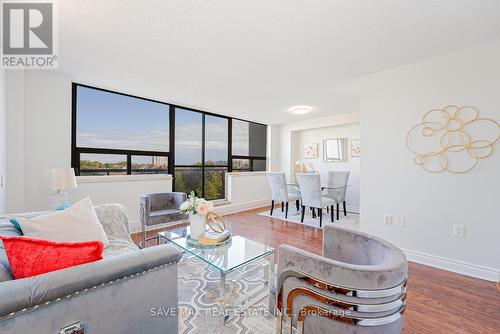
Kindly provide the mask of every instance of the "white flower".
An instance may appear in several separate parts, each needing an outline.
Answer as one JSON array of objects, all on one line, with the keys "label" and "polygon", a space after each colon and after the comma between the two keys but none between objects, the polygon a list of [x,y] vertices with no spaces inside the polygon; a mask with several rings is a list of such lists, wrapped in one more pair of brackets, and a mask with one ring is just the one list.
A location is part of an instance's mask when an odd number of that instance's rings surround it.
[{"label": "white flower", "polygon": [[188,211],[190,209],[191,205],[190,201],[185,201],[185,202],[181,204],[180,209],[182,211]]}]

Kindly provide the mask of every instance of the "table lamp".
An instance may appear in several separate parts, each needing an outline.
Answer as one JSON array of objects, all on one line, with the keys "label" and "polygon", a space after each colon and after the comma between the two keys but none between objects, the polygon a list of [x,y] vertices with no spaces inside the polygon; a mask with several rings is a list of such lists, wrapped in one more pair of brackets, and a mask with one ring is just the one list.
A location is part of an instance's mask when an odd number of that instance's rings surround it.
[{"label": "table lamp", "polygon": [[51,196],[51,205],[55,207],[64,201],[68,201],[68,190],[77,188],[76,176],[73,168],[60,168],[56,169],[49,169],[45,170],[45,179],[46,179],[48,188],[52,191]]}]

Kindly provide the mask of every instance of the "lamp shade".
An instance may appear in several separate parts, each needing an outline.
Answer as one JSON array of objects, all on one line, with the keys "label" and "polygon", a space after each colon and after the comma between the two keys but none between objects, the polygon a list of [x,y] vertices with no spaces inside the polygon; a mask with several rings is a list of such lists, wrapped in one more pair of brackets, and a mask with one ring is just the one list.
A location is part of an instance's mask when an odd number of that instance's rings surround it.
[{"label": "lamp shade", "polygon": [[51,169],[45,170],[45,177],[47,184],[48,188],[53,191],[62,191],[77,188],[75,173],[73,168],[61,168],[59,169]]}]

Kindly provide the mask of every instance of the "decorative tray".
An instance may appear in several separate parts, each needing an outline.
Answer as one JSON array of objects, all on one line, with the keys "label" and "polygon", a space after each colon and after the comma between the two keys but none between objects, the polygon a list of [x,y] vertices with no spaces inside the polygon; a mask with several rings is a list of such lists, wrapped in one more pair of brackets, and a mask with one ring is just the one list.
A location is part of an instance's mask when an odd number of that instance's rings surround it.
[{"label": "decorative tray", "polygon": [[215,244],[208,244],[210,245],[199,243],[198,240],[192,239],[190,235],[187,235],[186,240],[189,245],[198,248],[216,248],[221,246],[225,246],[230,244],[232,240],[232,236],[230,234],[229,238],[219,243]]}]

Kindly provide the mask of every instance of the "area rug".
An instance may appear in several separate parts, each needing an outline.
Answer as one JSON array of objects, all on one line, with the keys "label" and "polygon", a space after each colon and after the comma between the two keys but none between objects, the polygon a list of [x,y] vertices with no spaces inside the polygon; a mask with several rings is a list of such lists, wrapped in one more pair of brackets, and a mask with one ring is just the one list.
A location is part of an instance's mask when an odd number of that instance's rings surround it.
[{"label": "area rug", "polygon": [[[219,292],[219,271],[207,265],[200,260],[194,258],[183,260],[179,265],[179,333],[183,334],[200,333],[206,334],[210,333],[223,334],[250,333],[275,333],[275,317],[269,313],[267,297],[255,305],[245,308],[238,309],[238,315],[224,325],[222,319],[222,312],[219,306],[221,298]],[[260,289],[264,286],[263,273],[259,269],[240,280],[229,284],[230,298],[237,298],[242,294],[251,292]],[[228,275],[228,281],[234,275],[238,276],[238,272]],[[253,265],[260,265],[258,262]]]},{"label": "area rug", "polygon": [[[319,227],[319,217],[313,218],[312,215],[312,211],[307,208],[304,219],[304,223],[301,223],[301,216],[299,212],[297,212],[295,208],[290,208],[287,219],[284,214],[286,213],[282,212],[280,208],[275,208],[272,217],[269,210],[258,213],[258,215],[264,216],[276,219],[280,219],[289,222],[306,225],[314,227]],[[339,216],[339,220],[336,219],[336,212],[335,215],[335,219],[334,224],[338,224],[338,226],[355,229],[359,229],[359,214],[350,212],[347,212],[347,216],[344,216],[342,211]],[[324,210],[323,214],[322,223],[331,222],[331,217],[330,213],[326,213],[326,210]]]}]

